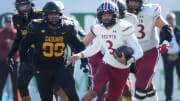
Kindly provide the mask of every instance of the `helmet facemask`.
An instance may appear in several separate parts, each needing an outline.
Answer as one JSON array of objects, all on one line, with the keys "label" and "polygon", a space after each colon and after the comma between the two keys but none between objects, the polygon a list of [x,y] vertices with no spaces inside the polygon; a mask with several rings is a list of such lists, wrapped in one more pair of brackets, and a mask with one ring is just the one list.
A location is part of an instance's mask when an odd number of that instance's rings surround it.
[{"label": "helmet facemask", "polygon": [[50,13],[48,14],[47,15],[47,20],[46,18],[47,23],[53,26],[57,26],[60,25],[60,24],[62,21],[61,22],[63,14],[59,13]]},{"label": "helmet facemask", "polygon": [[16,8],[21,15],[23,15],[27,20],[29,16],[30,11],[31,12],[33,8],[33,3],[31,1],[27,0],[18,0],[20,1],[17,0],[15,4]]},{"label": "helmet facemask", "polygon": [[127,0],[127,8],[128,12],[138,15],[137,14],[141,11],[142,7],[143,1],[141,0]]},{"label": "helmet facemask", "polygon": [[62,20],[64,12],[64,6],[62,2],[60,1],[49,1],[51,2],[47,2],[43,8],[43,16],[46,22],[51,25],[54,26],[59,26],[62,22]]}]

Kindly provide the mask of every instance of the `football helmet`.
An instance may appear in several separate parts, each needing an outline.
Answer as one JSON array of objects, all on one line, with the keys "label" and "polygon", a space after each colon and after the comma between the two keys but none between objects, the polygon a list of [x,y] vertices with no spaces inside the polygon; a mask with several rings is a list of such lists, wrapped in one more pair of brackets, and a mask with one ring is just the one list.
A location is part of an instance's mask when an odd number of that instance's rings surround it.
[{"label": "football helmet", "polygon": [[28,14],[33,8],[34,4],[32,0],[16,0],[15,2],[15,6],[19,13],[22,14]]},{"label": "football helmet", "polygon": [[[47,2],[43,8],[43,17],[48,24],[55,26],[59,25],[62,21],[62,19],[64,12],[64,6],[62,2],[60,1],[50,1],[48,2]],[[59,14],[59,16],[58,17],[48,18],[48,14]]]},{"label": "football helmet", "polygon": [[[119,16],[119,11],[117,6],[114,2],[110,1],[104,1],[104,2],[100,4],[100,5],[97,9],[97,14],[98,22],[101,23],[106,27],[113,25],[116,23]],[[102,19],[102,15],[105,14],[112,14],[112,19],[109,21],[105,21]]]},{"label": "football helmet", "polygon": [[127,8],[126,5],[126,3],[122,0],[111,0],[116,4],[117,4],[119,11],[119,18],[123,18],[125,16],[125,12]]},{"label": "football helmet", "polygon": [[[132,13],[137,14],[141,11],[143,2],[145,1],[143,0],[126,0],[127,8],[128,12]],[[140,3],[140,5],[137,5],[133,6],[135,5],[130,5],[129,2],[131,1],[135,1]]]}]

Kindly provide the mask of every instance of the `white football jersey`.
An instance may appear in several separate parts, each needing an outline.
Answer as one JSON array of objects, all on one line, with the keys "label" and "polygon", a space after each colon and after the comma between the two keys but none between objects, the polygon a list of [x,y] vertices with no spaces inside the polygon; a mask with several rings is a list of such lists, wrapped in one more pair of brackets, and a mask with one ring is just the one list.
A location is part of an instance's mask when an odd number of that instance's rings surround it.
[{"label": "white football jersey", "polygon": [[[125,20],[129,22],[134,25],[135,29],[135,33],[137,33],[137,29],[136,31],[138,23],[138,19],[137,19],[136,15],[132,14],[133,13],[126,12],[124,17],[123,20]],[[101,53],[104,54],[105,52],[105,51],[102,47],[101,49]],[[96,18],[95,24],[99,24],[98,20]],[[96,39],[95,37],[94,42]]]},{"label": "white football jersey", "polygon": [[124,20],[119,20],[111,29],[107,29],[101,24],[97,24],[92,27],[91,32],[94,33],[97,39],[96,40],[93,44],[93,45],[89,47],[85,50],[83,52],[84,56],[87,57],[91,56],[95,54],[102,48],[105,50],[105,54],[103,58],[103,61],[108,64],[116,68],[122,68],[120,69],[127,68],[131,65],[130,64],[126,65],[120,63],[114,58],[113,54],[115,50],[116,49],[123,45],[125,45],[129,46],[133,48],[134,52],[133,57],[134,55],[135,59],[139,59],[142,55],[143,53],[141,48],[134,33],[134,26],[130,23]]},{"label": "white football jersey", "polygon": [[157,46],[158,46],[159,42],[159,37],[156,30],[155,25],[155,23],[157,19],[161,14],[161,9],[159,5],[157,4],[144,4],[141,11],[138,13],[137,17],[139,21],[139,23],[137,27],[138,33],[136,33],[136,35],[141,46],[144,52],[145,51],[146,51],[151,49]]}]

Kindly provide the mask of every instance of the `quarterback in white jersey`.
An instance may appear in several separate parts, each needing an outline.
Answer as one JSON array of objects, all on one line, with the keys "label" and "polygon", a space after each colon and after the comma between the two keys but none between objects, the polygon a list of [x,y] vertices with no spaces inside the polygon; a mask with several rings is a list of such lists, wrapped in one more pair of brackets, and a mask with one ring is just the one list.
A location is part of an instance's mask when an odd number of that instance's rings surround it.
[{"label": "quarterback in white jersey", "polygon": [[[73,62],[80,58],[89,57],[97,53],[101,48],[105,49],[105,54],[103,57],[103,62],[101,62],[98,68],[98,70],[94,77],[93,76],[92,90],[91,90],[83,97],[81,101],[90,101],[95,97],[96,97],[98,93],[103,89],[107,82],[109,82],[108,91],[106,96],[105,101],[118,101],[119,97],[121,96],[129,74],[129,66],[143,55],[142,53],[143,53],[141,48],[134,33],[134,26],[128,22],[124,20],[118,20],[117,21],[119,12],[118,8],[116,4],[110,1],[105,1],[98,7],[97,11],[98,21],[101,23],[94,25],[91,29],[91,33],[96,36],[97,40],[93,43],[94,44],[83,51],[79,53],[74,55],[71,57],[71,61]],[[123,52],[121,57],[115,58],[116,56],[114,53],[117,48],[124,45],[127,46],[131,47],[134,51],[134,53],[130,59],[126,59],[124,53],[123,55]]]},{"label": "quarterback in white jersey", "polygon": [[164,33],[165,34],[164,43],[161,47],[161,51],[160,49],[161,54],[166,53],[168,50],[168,41],[171,41],[172,35],[172,29],[164,19],[161,15],[161,9],[159,5],[157,4],[143,4],[143,0],[126,0],[127,8],[128,12],[133,13],[137,16],[139,24],[137,26],[138,33],[135,33],[142,48],[144,53],[142,58],[137,61],[136,62],[137,68],[138,70],[136,74],[135,73],[136,78],[135,87],[135,97],[136,101],[142,101],[146,98],[148,98],[149,101],[158,101],[158,99],[152,80],[153,75],[155,71],[156,64],[158,60],[159,54],[159,48],[158,50],[159,44],[159,36],[156,31],[156,27],[160,28]]}]

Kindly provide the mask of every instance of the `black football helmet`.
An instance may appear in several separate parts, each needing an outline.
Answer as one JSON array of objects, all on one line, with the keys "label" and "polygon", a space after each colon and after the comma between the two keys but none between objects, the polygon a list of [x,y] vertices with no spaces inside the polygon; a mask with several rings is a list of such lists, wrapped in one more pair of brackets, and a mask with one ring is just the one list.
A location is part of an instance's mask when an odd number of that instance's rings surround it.
[{"label": "black football helmet", "polygon": [[[126,0],[127,8],[128,12],[132,13],[137,14],[141,11],[143,3],[144,0]],[[129,5],[129,2],[132,1],[140,2],[140,5],[138,6],[133,6]]]},{"label": "black football helmet", "polygon": [[117,4],[119,11],[119,18],[123,18],[125,16],[126,8],[127,10],[126,3],[122,0],[111,0],[116,4]]},{"label": "black football helmet", "polygon": [[[119,16],[119,11],[117,6],[114,2],[110,1],[104,1],[104,2],[100,4],[100,5],[97,9],[97,14],[98,22],[101,23],[106,27],[113,25],[116,23]],[[104,14],[112,14],[112,18],[110,22],[109,20],[108,22],[102,20],[102,15]]]},{"label": "black football helmet", "polygon": [[27,14],[33,9],[34,5],[33,1],[31,0],[16,0],[15,2],[15,6],[19,13],[22,14]]},{"label": "black football helmet", "polygon": [[[55,26],[59,25],[62,21],[62,18],[64,14],[64,6],[62,2],[60,1],[51,1],[47,2],[43,8],[43,16],[46,22],[51,25]],[[53,13],[59,14],[59,17],[57,18],[50,19],[48,18],[48,14],[52,14]]]}]

